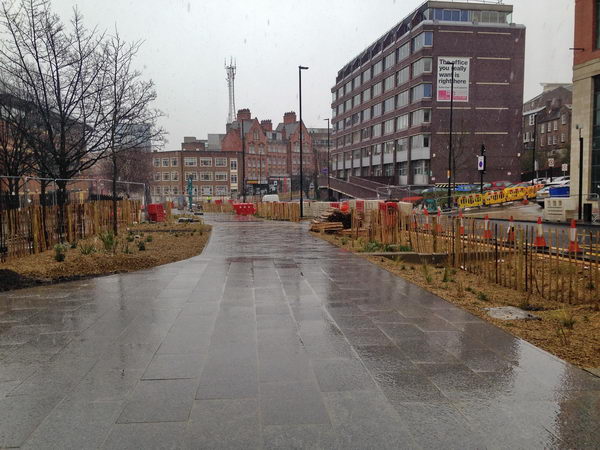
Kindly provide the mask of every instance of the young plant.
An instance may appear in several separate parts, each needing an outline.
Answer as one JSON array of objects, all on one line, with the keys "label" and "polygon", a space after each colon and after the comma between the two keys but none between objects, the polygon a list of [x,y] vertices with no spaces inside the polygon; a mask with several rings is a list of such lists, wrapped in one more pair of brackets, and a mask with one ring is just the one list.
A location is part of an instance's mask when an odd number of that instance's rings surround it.
[{"label": "young plant", "polygon": [[425,281],[429,284],[431,284],[433,280],[433,278],[429,269],[429,265],[427,264],[423,264],[422,269],[423,275],[425,279]]},{"label": "young plant", "polygon": [[55,261],[59,262],[63,262],[65,260],[66,256],[67,246],[64,244],[56,244],[54,247],[54,257]]},{"label": "young plant", "polygon": [[140,251],[144,251],[146,250],[145,243],[144,241],[139,241],[137,245],[138,245],[138,250]]},{"label": "young plant", "polygon": [[72,243],[71,241],[70,248],[72,249],[76,249],[77,247],[77,241],[73,241]]},{"label": "young plant", "polygon": [[477,293],[477,296],[478,300],[486,302],[489,301],[489,297],[483,292],[481,291]]},{"label": "young plant", "polygon": [[444,269],[442,281],[443,283],[447,283],[451,281],[452,281],[450,275],[448,267],[444,267]]},{"label": "young plant", "polygon": [[153,241],[153,239],[152,235],[148,235],[146,238],[146,242],[148,242],[148,243]]},{"label": "young plant", "polygon": [[81,254],[84,255],[88,255],[92,254],[96,252],[96,248],[94,244],[92,243],[80,243],[79,248]]},{"label": "young plant", "polygon": [[112,231],[107,231],[99,234],[99,238],[101,241],[106,252],[113,252],[116,248],[117,243],[117,239],[115,235]]}]

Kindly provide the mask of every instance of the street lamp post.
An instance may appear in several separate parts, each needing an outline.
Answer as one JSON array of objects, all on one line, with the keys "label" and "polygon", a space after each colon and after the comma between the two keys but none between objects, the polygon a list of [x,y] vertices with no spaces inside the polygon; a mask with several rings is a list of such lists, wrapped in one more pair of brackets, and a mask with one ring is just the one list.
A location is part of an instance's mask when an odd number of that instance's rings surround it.
[{"label": "street lamp post", "polygon": [[451,209],[452,207],[452,188],[451,184],[452,176],[452,171],[453,135],[453,117],[454,95],[454,79],[455,63],[451,61],[451,78],[450,111],[449,138],[449,142],[448,149],[449,147],[448,164],[448,175],[447,179],[448,183],[448,188],[447,192],[448,198],[448,208]]},{"label": "street lamp post", "polygon": [[245,168],[246,170],[245,163],[245,139],[243,127],[244,125],[244,121],[242,118],[240,121],[241,138],[242,146],[242,193],[243,203],[246,203],[246,177]]},{"label": "street lamp post", "polygon": [[302,116],[302,87],[301,76],[302,70],[308,70],[308,67],[302,66],[298,66],[299,80],[299,130],[300,138],[299,142],[300,146],[300,218],[303,218],[303,134],[302,123],[303,125]]},{"label": "street lamp post", "polygon": [[583,213],[583,146],[582,127],[576,124],[576,128],[579,133],[579,175],[578,198],[578,220],[581,221]]},{"label": "street lamp post", "polygon": [[328,195],[327,198],[330,199],[330,119],[326,117],[327,125],[327,178],[328,192],[327,190]]}]

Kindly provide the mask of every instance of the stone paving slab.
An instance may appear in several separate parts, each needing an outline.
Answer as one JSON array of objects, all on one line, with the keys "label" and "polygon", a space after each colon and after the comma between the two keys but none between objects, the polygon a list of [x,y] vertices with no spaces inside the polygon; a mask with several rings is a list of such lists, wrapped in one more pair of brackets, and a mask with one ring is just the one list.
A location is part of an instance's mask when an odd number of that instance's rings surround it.
[{"label": "stone paving slab", "polygon": [[600,446],[600,378],[584,372],[380,268],[309,235],[305,224],[239,219],[233,216],[206,214],[215,227],[209,244],[201,256],[144,271],[0,294],[0,447],[51,448],[337,448],[596,448]]}]

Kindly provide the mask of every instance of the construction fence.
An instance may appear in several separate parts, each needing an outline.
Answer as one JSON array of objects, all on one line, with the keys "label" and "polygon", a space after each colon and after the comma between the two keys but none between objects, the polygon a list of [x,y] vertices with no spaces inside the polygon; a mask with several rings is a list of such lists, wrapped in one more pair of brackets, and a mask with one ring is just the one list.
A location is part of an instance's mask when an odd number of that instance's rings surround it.
[{"label": "construction fence", "polygon": [[[113,205],[111,200],[100,200],[81,203],[71,203],[64,205],[64,219],[63,232],[59,234],[59,221],[60,207],[56,205],[44,206],[34,204],[16,209],[0,209],[0,260],[4,261],[11,258],[20,257],[45,251],[62,242],[72,242],[91,237],[105,231],[113,229]],[[119,227],[127,226],[142,221],[141,200],[118,200],[117,205],[117,219]]]},{"label": "construction fence", "polygon": [[504,225],[493,224],[488,220],[464,219],[461,214],[452,216],[412,212],[406,215],[393,203],[382,203],[379,209],[363,212],[352,208],[352,228],[344,232],[348,237],[385,244],[396,244],[420,253],[442,253],[447,255],[447,265],[478,275],[481,279],[523,292],[524,296],[534,293],[546,299],[571,304],[600,302],[600,232],[578,232],[574,222],[568,231],[557,227],[544,227],[540,222],[535,226],[515,226],[512,222]]}]

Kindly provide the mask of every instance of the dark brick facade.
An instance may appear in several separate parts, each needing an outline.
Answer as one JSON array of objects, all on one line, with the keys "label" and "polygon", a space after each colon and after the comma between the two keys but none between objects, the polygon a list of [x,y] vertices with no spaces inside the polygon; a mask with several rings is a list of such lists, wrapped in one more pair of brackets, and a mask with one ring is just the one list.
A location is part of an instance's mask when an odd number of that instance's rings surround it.
[{"label": "dark brick facade", "polygon": [[[341,70],[333,88],[333,141],[336,149],[332,151],[333,173],[340,178],[352,174],[362,176],[394,176],[398,184],[426,184],[443,183],[447,180],[450,102],[437,102],[436,95],[438,57],[470,57],[469,103],[455,102],[453,124],[454,132],[455,182],[474,182],[480,178],[476,168],[476,157],[483,143],[487,148],[488,168],[486,180],[519,180],[520,164],[525,36],[525,28],[510,23],[511,6],[439,2],[430,1],[423,4],[411,17],[404,20]],[[455,11],[465,9],[464,22],[431,19],[438,12],[450,7]],[[492,10],[499,23],[481,23],[470,20]],[[424,58],[431,58],[424,72],[413,64]],[[418,110],[429,111],[429,122],[420,120]],[[421,46],[423,33],[430,33],[429,45]],[[373,70],[368,80],[361,79],[364,70]],[[392,119],[396,121],[386,135],[386,122]],[[426,95],[422,98],[418,87],[421,83],[431,86],[422,88]],[[372,116],[382,103],[384,111],[382,115]],[[362,80],[351,84],[351,90],[344,89],[353,79]],[[374,69],[384,60],[382,73]],[[384,81],[394,74],[394,83]],[[381,136],[374,135],[380,125]],[[404,96],[408,95],[408,104],[404,105]],[[406,44],[411,52],[403,53]],[[387,57],[396,54],[391,63]],[[364,115],[366,110],[370,111],[366,121]]]}]

